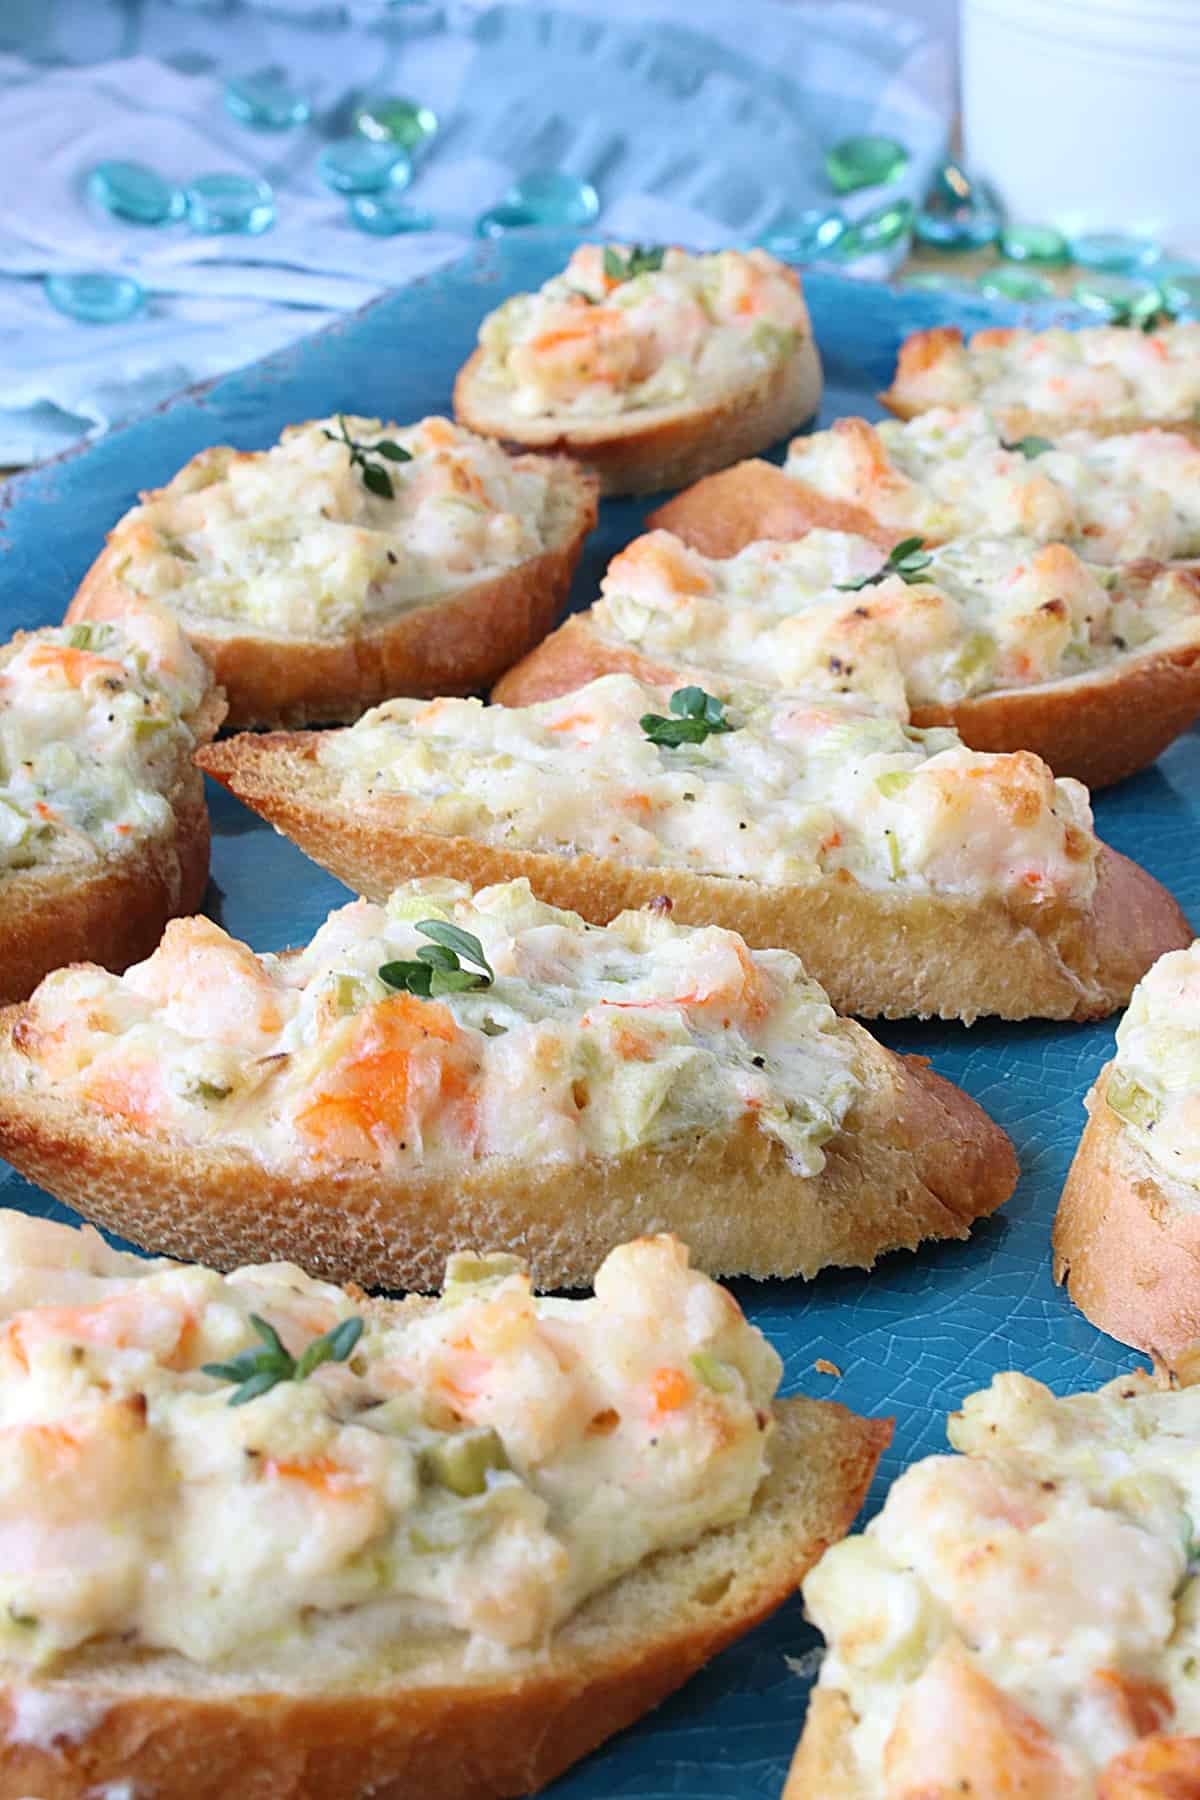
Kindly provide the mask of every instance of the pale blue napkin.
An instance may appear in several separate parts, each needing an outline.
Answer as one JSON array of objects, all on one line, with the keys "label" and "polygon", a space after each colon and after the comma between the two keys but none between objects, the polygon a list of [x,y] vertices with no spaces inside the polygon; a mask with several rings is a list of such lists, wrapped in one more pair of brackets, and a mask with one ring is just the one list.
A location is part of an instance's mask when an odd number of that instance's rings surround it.
[{"label": "pale blue napkin", "polygon": [[[824,148],[852,131],[887,131],[913,153],[903,190],[916,197],[944,146],[951,91],[947,53],[916,24],[869,4],[803,6],[776,0],[559,0],[555,7],[509,4],[288,0],[169,5],[166,0],[5,0],[0,19],[0,255],[0,464],[44,457],[195,382],[252,359],[462,252],[478,212],[501,197],[512,178],[535,168],[560,168],[594,181],[604,202],[600,228],[612,234],[710,245],[753,238],[788,212],[832,201],[820,164]],[[409,193],[413,203],[436,214],[437,232],[386,239],[361,234],[314,174],[320,145],[345,127],[353,100],[363,92],[406,92],[435,107],[444,124]],[[278,224],[260,238],[197,238],[181,225],[158,231],[119,224],[85,199],[82,177],[104,157],[147,161],[175,180],[231,168],[266,176],[277,190]],[[40,287],[46,271],[118,267],[137,276],[152,293],[146,313],[122,326],[83,326],[53,312]],[[313,123],[299,131],[267,135],[236,124],[222,106],[224,80],[267,64],[281,64],[314,101]],[[851,211],[879,204],[879,190],[851,197]]]}]

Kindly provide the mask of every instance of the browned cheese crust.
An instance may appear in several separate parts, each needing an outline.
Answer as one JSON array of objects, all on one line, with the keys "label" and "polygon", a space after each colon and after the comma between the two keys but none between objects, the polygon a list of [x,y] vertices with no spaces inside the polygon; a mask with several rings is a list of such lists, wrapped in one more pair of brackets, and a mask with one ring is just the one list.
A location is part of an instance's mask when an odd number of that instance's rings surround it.
[{"label": "browned cheese crust", "polygon": [[737,464],[696,483],[647,515],[646,530],[665,529],[708,557],[731,557],[750,543],[765,539],[793,541],[818,528],[857,534],[889,550],[906,535],[884,525],[864,507],[829,498],[807,484],[790,478],[777,466],[757,459]]},{"label": "browned cheese crust", "polygon": [[[590,1601],[556,1634],[545,1652],[516,1655],[496,1673],[471,1673],[456,1642],[406,1639],[407,1670],[298,1690],[266,1680],[249,1688],[173,1657],[79,1653],[66,1673],[36,1685],[66,1703],[75,1698],[98,1715],[91,1729],[49,1747],[9,1740],[21,1684],[11,1673],[0,1689],[0,1800],[92,1800],[109,1783],[126,1783],[139,1800],[414,1800],[494,1800],[531,1793],[662,1701],[723,1647],[745,1633],[787,1599],[822,1552],[850,1528],[891,1431],[891,1422],[864,1420],[836,1405],[796,1398],[778,1403],[772,1469],[746,1521],[708,1534],[692,1549],[664,1553]],[[322,1644],[313,1634],[318,1677]]]},{"label": "browned cheese crust", "polygon": [[325,1278],[391,1289],[435,1289],[452,1250],[520,1252],[540,1288],[585,1287],[609,1250],[642,1234],[673,1230],[689,1244],[694,1265],[713,1275],[812,1276],[828,1265],[870,1267],[883,1253],[931,1238],[966,1238],[972,1223],[1008,1200],[1019,1174],[1008,1137],[967,1095],[929,1070],[924,1058],[898,1058],[849,1022],[863,1091],[825,1150],[825,1168],[814,1178],[795,1174],[782,1147],[747,1115],[733,1127],[572,1164],[495,1157],[432,1170],[390,1173],[360,1162],[317,1168],[269,1166],[237,1146],[183,1144],[164,1134],[143,1134],[50,1092],[31,1093],[23,1084],[20,1006],[0,1014],[0,1153],[21,1172],[89,1218],[149,1249],[226,1268],[286,1256]]},{"label": "browned cheese crust", "polygon": [[1101,1073],[1085,1101],[1089,1116],[1060,1200],[1053,1230],[1054,1278],[1066,1284],[1072,1300],[1094,1324],[1125,1343],[1155,1354],[1168,1365],[1200,1336],[1200,1198],[1190,1185],[1173,1181],[1144,1155],[1105,1101],[1110,1063]]},{"label": "browned cheese crust", "polygon": [[[1028,749],[1043,758],[1058,776],[1072,776],[1094,790],[1113,783],[1148,765],[1200,715],[1200,634],[1195,642],[1124,656],[1119,665],[1038,686],[992,692],[948,705],[921,705],[912,709],[912,723],[919,727],[952,726],[971,749],[1000,752]],[[570,617],[500,680],[491,697],[505,706],[524,706],[559,696],[607,673],[625,673],[651,685],[677,684],[705,673],[699,666],[680,662],[672,666],[645,656],[630,645],[601,636],[587,613]],[[1200,588],[1200,571],[1188,571],[1189,579]]]},{"label": "browned cheese crust", "polygon": [[822,390],[821,368],[814,342],[807,335],[785,365],[764,371],[733,392],[706,405],[688,404],[597,420],[528,419],[510,411],[505,393],[480,378],[482,352],[477,348],[459,373],[454,388],[455,419],[479,434],[499,439],[510,446],[571,454],[598,477],[605,496],[652,493],[690,484],[718,469],[755,455],[792,433],[818,412]]},{"label": "browned cheese crust", "polygon": [[[82,873],[70,867],[45,867],[11,873],[0,885],[0,1002],[7,1004],[26,999],[46,974],[73,961],[92,961],[118,973],[156,949],[168,919],[198,911],[209,876],[210,830],[202,778],[184,749],[165,794],[173,816],[165,832],[142,840],[123,855],[103,858]],[[210,693],[191,723],[200,743],[206,743],[219,727],[225,709],[220,694]]]},{"label": "browned cheese crust", "polygon": [[[207,632],[186,620],[190,639],[208,656],[227,695],[230,727],[336,723],[354,719],[371,706],[398,694],[429,696],[470,693],[488,685],[546,635],[562,611],[581,549],[597,518],[597,483],[573,464],[561,458],[556,479],[571,488],[573,497],[558,537],[537,556],[453,594],[407,610],[380,627],[335,639],[309,640],[280,636]],[[67,622],[107,615],[128,590],[114,570],[120,543],[112,540],[87,573],[68,610]]]},{"label": "browned cheese crust", "polygon": [[1097,1019],[1126,1004],[1135,984],[1163,951],[1188,945],[1194,935],[1173,897],[1143,869],[1102,844],[1097,889],[1090,911],[1048,906],[1018,914],[999,895],[977,900],[938,894],[893,895],[863,887],[847,874],[798,887],[779,887],[667,867],[642,867],[588,855],[513,850],[410,828],[405,798],[384,796],[350,813],[338,798],[337,783],[317,762],[317,739],[300,733],[231,739],[200,752],[199,764],[357,892],[381,901],[404,879],[420,876],[455,877],[478,887],[527,875],[537,895],[597,923],[666,895],[676,924],[715,924],[738,931],[755,948],[783,947],[797,953],[839,1012],[890,1017]]}]

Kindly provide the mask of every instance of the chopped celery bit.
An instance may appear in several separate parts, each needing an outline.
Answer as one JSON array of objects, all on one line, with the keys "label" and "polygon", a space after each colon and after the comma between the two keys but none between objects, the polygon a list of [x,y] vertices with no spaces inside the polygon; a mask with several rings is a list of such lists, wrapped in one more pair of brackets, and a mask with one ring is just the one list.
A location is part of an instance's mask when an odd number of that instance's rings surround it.
[{"label": "chopped celery bit", "polygon": [[335,1003],[339,1011],[345,1013],[353,1013],[366,1004],[369,998],[368,984],[361,977],[342,973],[335,976],[333,984],[333,991]]},{"label": "chopped celery bit", "polygon": [[797,345],[799,334],[793,329],[774,325],[765,321],[757,322],[751,332],[751,346],[772,359],[780,360],[792,354]]},{"label": "chopped celery bit", "polygon": [[909,786],[913,779],[913,771],[895,770],[886,772],[877,778],[876,785],[881,795],[889,799],[895,798]]},{"label": "chopped celery bit", "polygon": [[499,1280],[511,1274],[523,1272],[525,1266],[519,1257],[504,1253],[479,1255],[469,1252],[459,1252],[451,1255],[447,1261],[444,1288],[448,1290],[453,1287],[479,1284]]},{"label": "chopped celery bit", "polygon": [[420,1457],[422,1471],[431,1480],[465,1499],[486,1492],[488,1472],[508,1470],[510,1465],[500,1437],[491,1427],[448,1437],[424,1449]]},{"label": "chopped celery bit", "polygon": [[892,879],[897,880],[901,878],[903,871],[902,863],[896,834],[891,829],[885,829],[884,836],[887,845]]},{"label": "chopped celery bit", "polygon": [[1138,1081],[1119,1069],[1114,1069],[1109,1076],[1106,1095],[1109,1108],[1127,1123],[1147,1130],[1156,1123],[1159,1113],[1159,1103]]},{"label": "chopped celery bit", "polygon": [[736,1385],[735,1373],[731,1365],[723,1362],[710,1352],[702,1351],[690,1355],[690,1364],[698,1380],[705,1386],[718,1393],[726,1393],[732,1391]]},{"label": "chopped celery bit", "polygon": [[133,730],[135,738],[140,738],[148,736],[156,732],[169,728],[171,722],[168,718],[154,717],[140,717],[134,721]]}]

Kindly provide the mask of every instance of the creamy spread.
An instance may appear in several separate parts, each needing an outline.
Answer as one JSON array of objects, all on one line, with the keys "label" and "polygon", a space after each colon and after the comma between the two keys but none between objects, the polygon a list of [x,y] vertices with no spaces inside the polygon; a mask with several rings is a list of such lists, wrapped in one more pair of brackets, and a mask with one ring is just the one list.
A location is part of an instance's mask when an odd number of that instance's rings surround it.
[{"label": "creamy spread", "polygon": [[[283,1165],[367,1164],[397,1171],[510,1156],[537,1164],[575,1161],[722,1132],[747,1119],[783,1145],[796,1172],[813,1176],[860,1087],[852,1038],[793,954],[748,950],[738,935],[718,928],[686,929],[650,912],[626,913],[602,929],[534,899],[525,880],[483,889],[472,898],[464,884],[425,879],[399,888],[386,908],[360,901],[332,914],[304,951],[283,957],[257,956],[204,917],[170,923],[155,955],[118,977],[89,966],[56,971],[37,988],[16,1038],[27,1080],[147,1132],[164,1130],[185,1141],[240,1145],[265,1161]],[[476,938],[494,978],[488,985],[424,997],[395,984],[396,965],[418,962],[431,937],[417,928],[430,920],[450,923]]]},{"label": "creamy spread", "polygon": [[1163,1174],[1184,1183],[1200,1186],[1200,940],[1189,948],[1163,955],[1138,984],[1116,1033],[1116,1055],[1108,1073],[1106,1101],[1139,1147]]},{"label": "creamy spread", "polygon": [[855,585],[880,573],[885,557],[874,543],[850,534],[818,530],[795,542],[755,542],[727,560],[708,559],[663,530],[636,539],[610,565],[588,619],[602,639],[633,644],[644,656],[738,682],[849,693],[890,712],[956,702],[977,694],[1064,679],[1107,667],[1128,653],[1200,637],[1200,582],[1192,572],[1150,564],[1121,570],[1086,562],[1064,544],[1043,545],[1027,539],[961,539],[931,550],[920,580],[909,583],[897,574]]},{"label": "creamy spread", "polygon": [[872,717],[837,695],[749,693],[729,707],[734,729],[675,749],[654,744],[639,725],[643,716],[667,714],[667,692],[612,674],[556,699],[523,708],[485,707],[475,700],[390,701],[319,743],[319,762],[341,782],[343,801],[355,808],[386,797],[413,829],[468,836],[503,847],[602,856],[643,866],[672,867],[774,885],[811,883],[832,876],[890,892],[1001,893],[1018,907],[1054,901],[1086,905],[1094,888],[1097,847],[1086,790],[1071,779],[1056,781],[1045,764],[1028,752],[1000,755],[969,751],[949,729],[915,730],[894,717]]},{"label": "creamy spread", "polygon": [[[0,1212],[0,1661],[52,1675],[75,1647],[109,1639],[129,1650],[173,1651],[203,1664],[305,1662],[317,1620],[352,1609],[360,1650],[403,1646],[421,1630],[467,1633],[475,1658],[538,1647],[586,1598],[658,1552],[745,1517],[767,1468],[780,1359],[723,1289],[689,1267],[686,1249],[670,1236],[640,1239],[610,1253],[587,1300],[538,1299],[514,1257],[451,1257],[441,1301],[381,1309],[280,1262],[228,1274],[112,1251],[98,1234]],[[233,1377],[205,1372],[265,1346],[251,1315],[266,1321],[291,1359],[350,1318],[364,1321],[352,1354],[232,1405]],[[33,1689],[18,1722],[24,1742],[82,1735]]]},{"label": "creamy spread", "polygon": [[[114,575],[134,591],[167,603],[188,621],[230,634],[249,625],[269,634],[310,639],[342,635],[519,564],[561,537],[576,494],[556,462],[535,456],[510,457],[498,446],[436,416],[404,428],[350,415],[289,427],[275,446],[254,454],[217,446],[190,461],[166,487],[144,497],[109,536]],[[396,460],[375,449],[381,442],[398,446],[411,460]],[[343,429],[367,461],[356,461],[341,434]],[[378,475],[385,476],[392,495],[378,491]]]},{"label": "creamy spread", "polygon": [[[1150,1732],[1200,1732],[1200,1575],[1196,1575],[1200,1514],[1200,1387],[1168,1388],[1140,1371],[1098,1390],[1062,1399],[1022,1374],[1003,1373],[950,1419],[950,1440],[963,1456],[932,1456],[904,1472],[866,1532],[830,1549],[803,1585],[807,1609],[830,1643],[819,1683],[846,1696],[853,1715],[848,1750],[862,1792],[880,1800],[913,1800],[917,1794],[1026,1794],[1056,1800],[1093,1800],[1099,1773]],[[1170,1787],[1112,1786],[1105,1796],[1176,1792]]]},{"label": "creamy spread", "polygon": [[1166,324],[1149,333],[1132,326],[1099,326],[1075,331],[1059,328],[1038,332],[997,327],[976,333],[966,344],[957,330],[944,328],[916,334],[903,345],[891,397],[907,410],[983,405],[993,412],[1031,415],[1048,422],[1136,426],[1140,423],[1180,424],[1200,419],[1200,321]]},{"label": "creamy spread", "polygon": [[180,763],[197,741],[190,720],[209,689],[209,673],[168,614],[148,608],[131,608],[113,623],[77,624],[19,634],[0,654],[0,870],[12,871],[89,862],[124,854],[174,826],[166,791],[177,780]]},{"label": "creamy spread", "polygon": [[482,379],[503,389],[511,412],[526,417],[561,415],[583,418],[674,406],[728,391],[784,362],[812,333],[797,274],[761,250],[694,255],[673,247],[647,255],[628,245],[584,245],[574,252],[565,270],[535,293],[515,295],[485,319],[480,331]]},{"label": "creamy spread", "polygon": [[933,409],[907,422],[886,421],[875,427],[860,419],[841,419],[830,430],[792,440],[784,471],[833,500],[858,506],[899,535],[914,533],[935,541],[965,536],[1030,538],[1041,543],[1068,540],[1091,560],[1109,564],[1145,556],[1165,559],[1200,555],[1200,448],[1178,432],[1151,430],[1099,437],[1065,431],[1036,456],[1005,446],[1004,436],[983,408]]}]

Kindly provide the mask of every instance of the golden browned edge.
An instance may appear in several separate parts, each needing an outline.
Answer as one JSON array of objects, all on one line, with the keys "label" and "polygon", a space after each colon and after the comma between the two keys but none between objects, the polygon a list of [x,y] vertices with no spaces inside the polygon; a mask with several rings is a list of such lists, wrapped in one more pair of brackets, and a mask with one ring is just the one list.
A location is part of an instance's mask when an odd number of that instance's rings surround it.
[{"label": "golden browned edge", "polygon": [[[1117,781],[1148,765],[1200,715],[1200,621],[1195,639],[1163,649],[1128,654],[1118,666],[1031,688],[1000,690],[950,705],[915,706],[910,717],[915,726],[952,725],[970,748],[988,752],[1034,751],[1060,776],[1072,776],[1094,790]],[[665,685],[706,673],[683,660],[672,665],[645,656],[629,644],[607,638],[594,630],[591,611],[570,617],[502,678],[491,697],[507,706],[521,706],[556,697],[602,675],[624,672],[650,684]],[[1200,591],[1200,570],[1180,571]]]},{"label": "golden browned edge", "polygon": [[246,1149],[211,1140],[194,1146],[157,1133],[141,1134],[68,1098],[26,1088],[14,1031],[26,1012],[18,1006],[0,1013],[0,1153],[19,1171],[85,1215],[148,1249],[227,1268],[286,1256],[328,1279],[391,1289],[428,1290],[439,1286],[447,1256],[457,1248],[520,1252],[540,1288],[588,1286],[602,1259],[615,1247],[642,1234],[671,1230],[688,1243],[695,1265],[713,1275],[806,1276],[830,1265],[869,1267],[884,1253],[932,1238],[967,1237],[971,1224],[1006,1202],[1018,1177],[1017,1161],[1009,1138],[969,1097],[931,1071],[923,1058],[899,1058],[847,1021],[862,1089],[814,1178],[796,1175],[782,1146],[747,1115],[728,1128],[569,1165],[495,1156],[443,1169],[388,1172],[360,1163],[270,1166]]},{"label": "golden browned edge", "polygon": [[[849,1738],[855,1719],[846,1696],[837,1689],[817,1687],[812,1691],[804,1725],[780,1800],[874,1800],[861,1783],[849,1746]],[[913,1796],[911,1800],[949,1800],[940,1791],[931,1789],[927,1796]]]},{"label": "golden browned edge", "polygon": [[[199,909],[209,876],[210,830],[202,779],[185,748],[165,794],[172,816],[166,831],[142,841],[125,854],[103,859],[81,875],[70,868],[17,871],[6,877],[0,899],[0,1003],[7,1004],[26,999],[46,974],[73,961],[92,961],[118,973],[148,955],[157,947],[167,920]],[[219,727],[225,710],[221,694],[211,691],[189,723],[199,743],[206,743]]]},{"label": "golden browned edge", "polygon": [[381,796],[351,811],[339,802],[336,783],[317,761],[318,739],[301,733],[231,739],[200,752],[199,763],[355,891],[382,900],[402,880],[418,876],[451,876],[477,887],[526,875],[540,897],[599,924],[665,894],[678,924],[717,924],[738,931],[756,948],[782,947],[796,952],[839,1012],[891,1017],[1098,1018],[1127,1003],[1133,987],[1162,952],[1191,943],[1192,931],[1173,897],[1142,868],[1101,844],[1096,892],[1090,910],[1048,906],[1019,916],[999,895],[979,900],[930,893],[893,896],[835,876],[798,887],[776,887],[666,867],[641,867],[589,855],[515,850],[409,828],[404,796]]},{"label": "golden browned edge", "polygon": [[117,1687],[102,1659],[37,1688],[108,1708],[85,1736],[47,1748],[7,1741],[21,1682],[12,1677],[0,1689],[0,1800],[89,1800],[110,1783],[128,1783],[137,1800],[409,1800],[490,1800],[529,1794],[655,1706],[726,1645],[745,1633],[788,1598],[823,1551],[849,1530],[892,1431],[891,1421],[865,1420],[836,1405],[797,1398],[778,1402],[772,1469],[746,1521],[707,1535],[692,1549],[663,1553],[635,1574],[640,1593],[624,1604],[622,1582],[591,1600],[557,1633],[546,1653],[523,1656],[517,1669],[486,1674],[459,1671],[421,1683],[394,1678],[326,1692],[189,1687],[189,1666],[171,1658],[177,1679],[166,1686],[154,1680],[155,1657],[145,1658],[148,1679],[139,1687],[136,1659],[126,1656]]},{"label": "golden browned edge", "polygon": [[[575,491],[574,517],[561,540],[520,565],[454,595],[408,610],[380,628],[331,641],[205,634],[188,624],[190,640],[208,656],[228,697],[228,724],[235,728],[344,722],[394,694],[430,696],[473,692],[489,684],[545,635],[561,612],[582,547],[597,518],[597,483],[573,463],[559,458],[559,477]],[[114,570],[120,525],[76,592],[66,616],[68,621],[103,614],[128,591]]]},{"label": "golden browned edge", "polygon": [[690,484],[714,470],[755,454],[794,432],[819,411],[823,379],[815,342],[807,335],[785,365],[764,371],[730,395],[704,406],[691,405],[651,411],[641,422],[629,416],[567,424],[551,419],[526,419],[491,401],[488,385],[478,377],[483,353],[477,348],[459,373],[454,388],[454,417],[476,432],[523,448],[560,451],[577,458],[598,476],[605,496],[653,493]]},{"label": "golden browned edge", "polygon": [[1194,1188],[1168,1178],[1146,1158],[1105,1102],[1111,1062],[1101,1073],[1085,1101],[1089,1116],[1061,1197],[1053,1229],[1054,1279],[1066,1284],[1072,1300],[1094,1324],[1119,1340],[1151,1353],[1168,1365],[1200,1336],[1200,1208]]},{"label": "golden browned edge", "polygon": [[732,556],[752,542],[767,539],[793,541],[818,528],[858,534],[888,550],[906,534],[886,527],[863,506],[829,498],[770,463],[755,458],[737,464],[694,484],[646,516],[645,529],[666,529],[703,554],[717,558]]}]

